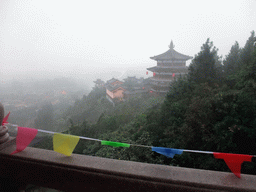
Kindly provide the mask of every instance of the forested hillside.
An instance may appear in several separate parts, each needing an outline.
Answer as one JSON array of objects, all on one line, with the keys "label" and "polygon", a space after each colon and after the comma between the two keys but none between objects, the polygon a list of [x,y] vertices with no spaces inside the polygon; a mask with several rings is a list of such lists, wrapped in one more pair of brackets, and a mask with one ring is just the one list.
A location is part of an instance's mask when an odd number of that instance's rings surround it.
[{"label": "forested hillside", "polygon": [[[242,49],[236,41],[228,54],[222,62],[217,49],[209,39],[202,45],[201,50],[194,58],[190,66],[188,75],[171,84],[169,93],[164,98],[158,97],[142,96],[119,104],[115,108],[104,98],[105,94],[104,90],[95,88],[88,96],[79,101],[63,115],[64,119],[70,118],[70,124],[67,133],[77,135],[118,142],[185,149],[192,149],[210,151],[245,154],[256,154],[256,73],[256,40],[255,33],[251,31],[251,35]],[[118,159],[186,167],[225,171],[229,170],[224,161],[217,161],[212,155],[185,153],[176,156],[172,159],[151,151],[151,148],[132,147],[128,148],[116,148],[105,146],[101,146],[100,142],[81,140],[76,148],[74,153]],[[243,163],[242,172],[249,174],[256,174],[256,163]],[[37,147],[52,149],[52,142],[50,137],[41,143]]]}]

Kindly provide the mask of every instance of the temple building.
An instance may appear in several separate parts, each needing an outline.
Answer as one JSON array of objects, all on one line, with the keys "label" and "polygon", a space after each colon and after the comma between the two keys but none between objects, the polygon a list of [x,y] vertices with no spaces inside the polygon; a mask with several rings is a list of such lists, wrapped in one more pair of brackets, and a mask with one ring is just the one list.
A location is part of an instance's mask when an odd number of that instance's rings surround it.
[{"label": "temple building", "polygon": [[106,97],[114,106],[114,99],[116,99],[120,101],[122,100],[124,96],[123,92],[127,90],[125,88],[124,90],[122,83],[123,85],[123,82],[118,80],[118,79],[113,78],[109,80],[108,80],[105,85],[106,89]]},{"label": "temple building", "polygon": [[177,78],[188,73],[188,69],[186,66],[186,61],[193,58],[190,56],[184,55],[174,50],[174,46],[172,40],[169,46],[169,50],[164,53],[161,54],[150,58],[156,61],[157,61],[157,66],[149,68],[146,69],[152,72],[153,72],[153,78],[151,78],[151,91],[155,92],[156,93],[166,93],[169,91],[170,87],[170,83]]}]

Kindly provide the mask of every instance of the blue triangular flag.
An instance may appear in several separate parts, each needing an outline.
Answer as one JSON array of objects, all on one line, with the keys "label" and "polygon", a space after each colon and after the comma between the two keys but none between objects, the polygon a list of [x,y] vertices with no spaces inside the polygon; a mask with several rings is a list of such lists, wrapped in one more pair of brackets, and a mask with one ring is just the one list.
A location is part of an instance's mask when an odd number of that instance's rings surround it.
[{"label": "blue triangular flag", "polygon": [[152,151],[154,151],[158,153],[166,156],[170,158],[173,158],[175,154],[179,154],[179,155],[183,153],[183,150],[170,148],[156,147],[152,147]]}]

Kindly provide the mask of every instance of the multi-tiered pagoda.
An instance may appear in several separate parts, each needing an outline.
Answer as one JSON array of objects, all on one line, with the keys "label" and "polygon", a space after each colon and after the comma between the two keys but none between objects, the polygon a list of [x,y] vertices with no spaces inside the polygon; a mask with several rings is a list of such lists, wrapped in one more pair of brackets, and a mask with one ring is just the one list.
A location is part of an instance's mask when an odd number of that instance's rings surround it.
[{"label": "multi-tiered pagoda", "polygon": [[151,90],[156,93],[166,93],[168,92],[170,87],[170,83],[177,78],[181,76],[186,74],[188,70],[186,66],[186,61],[190,59],[192,59],[192,57],[185,55],[182,54],[174,50],[174,46],[172,40],[169,46],[169,50],[164,53],[161,54],[150,58],[157,61],[157,66],[149,68],[146,69],[152,72],[153,72],[153,78],[151,79],[151,83],[152,87]]}]

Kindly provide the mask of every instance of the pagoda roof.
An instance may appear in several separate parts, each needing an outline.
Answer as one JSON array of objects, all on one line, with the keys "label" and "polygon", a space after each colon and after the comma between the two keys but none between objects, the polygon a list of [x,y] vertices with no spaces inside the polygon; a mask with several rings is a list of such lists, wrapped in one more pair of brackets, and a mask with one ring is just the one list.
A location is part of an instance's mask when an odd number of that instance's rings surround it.
[{"label": "pagoda roof", "polygon": [[169,47],[169,50],[163,53],[156,56],[150,57],[151,59],[156,60],[171,60],[175,59],[180,60],[188,60],[193,58],[193,57],[182,54],[174,50],[174,46],[172,40],[171,43]]},{"label": "pagoda roof", "polygon": [[155,66],[153,67],[147,68],[147,70],[151,71],[156,72],[164,70],[166,71],[174,69],[186,69],[189,67],[185,66],[177,66],[165,67]]}]

